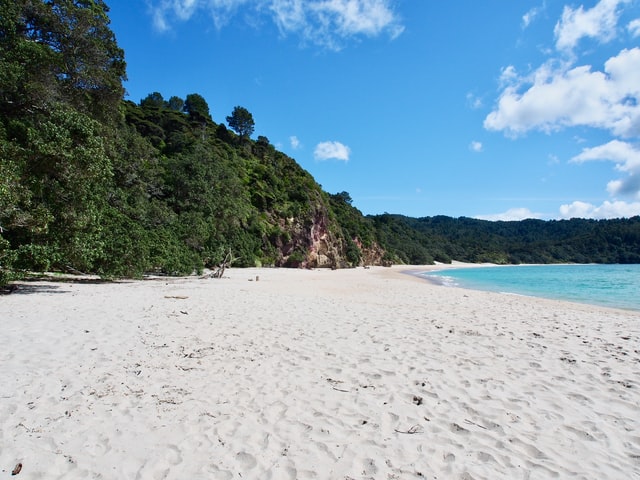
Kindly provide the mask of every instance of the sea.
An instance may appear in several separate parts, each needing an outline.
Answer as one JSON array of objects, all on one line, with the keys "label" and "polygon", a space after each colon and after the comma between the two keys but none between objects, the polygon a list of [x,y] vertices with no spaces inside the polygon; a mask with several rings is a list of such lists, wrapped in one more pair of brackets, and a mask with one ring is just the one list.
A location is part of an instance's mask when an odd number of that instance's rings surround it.
[{"label": "sea", "polygon": [[640,264],[593,264],[531,265],[448,268],[443,270],[423,272],[418,275],[442,285],[497,292],[569,301],[630,310],[640,311]]}]

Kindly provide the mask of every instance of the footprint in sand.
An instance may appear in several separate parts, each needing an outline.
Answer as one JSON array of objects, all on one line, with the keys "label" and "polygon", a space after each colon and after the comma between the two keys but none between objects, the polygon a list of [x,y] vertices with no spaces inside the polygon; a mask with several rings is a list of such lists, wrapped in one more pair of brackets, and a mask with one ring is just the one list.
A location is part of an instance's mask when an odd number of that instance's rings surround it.
[{"label": "footprint in sand", "polygon": [[257,466],[257,462],[254,456],[248,453],[243,451],[244,452],[239,452],[236,456],[236,458],[242,467],[246,470],[252,469]]},{"label": "footprint in sand", "polygon": [[90,455],[96,457],[100,457],[106,454],[111,449],[109,439],[104,436],[91,433],[88,437],[85,442],[83,446],[84,451]]},{"label": "footprint in sand", "polygon": [[596,441],[596,438],[588,432],[585,431],[580,429],[577,429],[567,425],[563,426],[567,430],[571,432],[580,438],[589,441]]},{"label": "footprint in sand", "polygon": [[543,452],[533,445],[527,443],[519,439],[515,438],[509,440],[512,444],[520,446],[523,451],[530,456],[536,459],[546,459],[547,457]]},{"label": "footprint in sand", "polygon": [[573,400],[583,405],[588,405],[593,404],[593,401],[589,398],[581,394],[577,393],[570,393],[568,396]]},{"label": "footprint in sand", "polygon": [[497,463],[496,459],[490,454],[486,452],[478,452],[477,456],[479,460],[486,463],[490,462],[495,463]]},{"label": "footprint in sand", "polygon": [[454,433],[463,434],[468,434],[469,432],[470,431],[462,427],[456,423],[452,423],[450,426],[450,431]]},{"label": "footprint in sand", "polygon": [[234,476],[233,477],[233,473],[227,470],[222,470],[216,465],[210,465],[208,469],[213,476],[209,478],[216,480],[232,480]]},{"label": "footprint in sand", "polygon": [[172,445],[169,445],[169,452],[165,457],[170,464],[175,466],[181,463],[182,463],[182,458],[180,450],[176,446]]},{"label": "footprint in sand", "polygon": [[370,458],[366,458],[363,462],[363,469],[362,474],[365,475],[375,475],[378,471],[378,469],[376,465],[374,460]]},{"label": "footprint in sand", "polygon": [[449,463],[450,463],[454,462],[456,458],[454,453],[448,453],[443,456],[443,458],[444,462]]}]

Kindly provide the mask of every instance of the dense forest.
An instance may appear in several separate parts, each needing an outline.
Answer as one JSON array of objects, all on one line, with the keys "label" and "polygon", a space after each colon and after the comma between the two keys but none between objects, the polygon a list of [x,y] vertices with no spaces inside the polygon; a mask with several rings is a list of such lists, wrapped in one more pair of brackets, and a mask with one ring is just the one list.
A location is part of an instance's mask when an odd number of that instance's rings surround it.
[{"label": "dense forest", "polygon": [[451,262],[539,263],[560,262],[640,263],[640,218],[599,221],[592,220],[492,222],[464,218],[434,217],[418,219],[388,214],[363,217],[347,192],[325,193],[311,175],[262,136],[252,139],[255,125],[251,112],[239,105],[221,122],[214,119],[206,99],[196,93],[180,98],[153,92],[137,103],[125,100],[126,58],[109,27],[108,6],[101,0],[19,0],[0,2],[0,285],[34,270],[94,273],[106,278],[139,277],[149,272],[173,275],[198,272],[231,257],[234,266],[334,267],[340,268],[371,264]]},{"label": "dense forest", "polygon": [[640,263],[640,216],[627,219],[595,220],[579,219],[546,221],[530,219],[529,220],[492,222],[462,217],[458,219],[442,216],[415,219],[403,216],[386,214],[369,218],[374,222],[377,240],[386,246],[402,263],[429,264],[435,261],[449,263],[453,260],[475,263],[486,262],[501,264],[542,263]]}]

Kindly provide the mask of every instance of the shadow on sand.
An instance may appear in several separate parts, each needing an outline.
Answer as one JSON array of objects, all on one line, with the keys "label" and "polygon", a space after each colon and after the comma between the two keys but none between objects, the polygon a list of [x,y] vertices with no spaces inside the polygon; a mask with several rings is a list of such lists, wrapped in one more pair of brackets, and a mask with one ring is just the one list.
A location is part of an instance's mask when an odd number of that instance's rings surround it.
[{"label": "shadow on sand", "polygon": [[[6,286],[0,288],[0,295],[19,294],[19,295],[36,294],[51,293],[58,294],[69,293],[69,290],[60,288],[67,284],[93,284],[98,285],[114,283],[113,281],[109,280],[90,278],[75,278],[69,277],[61,278],[35,277],[31,279],[23,279]],[[117,283],[123,283],[121,280]]]}]

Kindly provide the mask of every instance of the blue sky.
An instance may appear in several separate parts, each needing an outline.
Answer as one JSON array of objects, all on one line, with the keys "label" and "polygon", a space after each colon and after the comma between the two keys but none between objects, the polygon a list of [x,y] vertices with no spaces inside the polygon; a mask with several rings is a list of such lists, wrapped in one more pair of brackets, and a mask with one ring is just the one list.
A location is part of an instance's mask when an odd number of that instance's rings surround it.
[{"label": "blue sky", "polygon": [[237,104],[252,112],[256,125],[254,136],[265,135],[273,145],[297,160],[330,193],[349,191],[356,207],[366,214],[397,213],[417,217],[440,215],[476,217],[496,220],[629,217],[640,213],[640,0],[606,0],[571,3],[565,0],[447,0],[108,0],[113,30],[128,62],[127,99],[137,102],[155,90],[166,98],[198,93],[207,100],[214,121],[222,124]]}]

